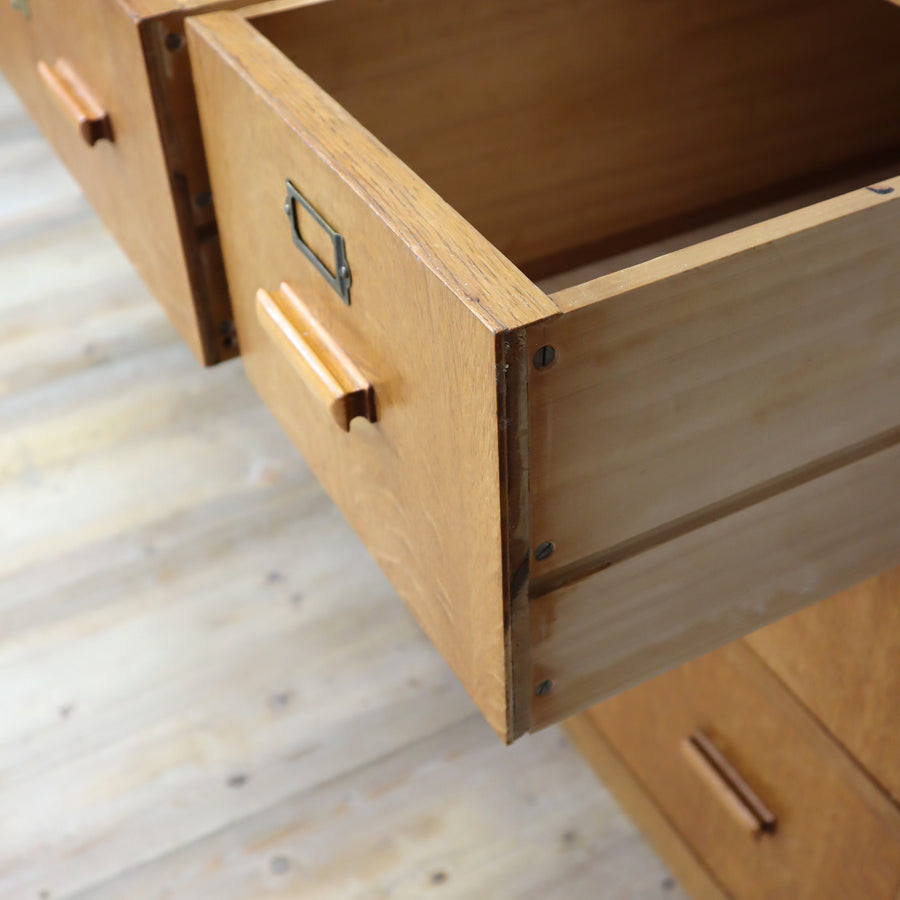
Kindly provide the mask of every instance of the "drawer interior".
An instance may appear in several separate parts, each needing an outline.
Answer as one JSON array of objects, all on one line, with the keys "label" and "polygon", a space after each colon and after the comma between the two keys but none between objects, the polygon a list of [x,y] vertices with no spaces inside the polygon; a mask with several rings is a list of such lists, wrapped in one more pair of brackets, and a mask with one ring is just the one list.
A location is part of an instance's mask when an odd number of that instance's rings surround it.
[{"label": "drawer interior", "polygon": [[253,17],[254,25],[526,273],[537,278],[817,189],[861,178],[875,165],[900,160],[900,119],[889,112],[900,105],[900,12],[882,0],[731,0],[727,2],[592,0],[456,0],[450,3],[423,3],[412,0],[343,0],[311,4]]}]

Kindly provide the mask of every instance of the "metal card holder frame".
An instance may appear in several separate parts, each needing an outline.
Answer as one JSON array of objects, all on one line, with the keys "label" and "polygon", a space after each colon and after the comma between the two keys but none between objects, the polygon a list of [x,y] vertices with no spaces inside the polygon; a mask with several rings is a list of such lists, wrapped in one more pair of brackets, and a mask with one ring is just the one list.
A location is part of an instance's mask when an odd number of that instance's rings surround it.
[{"label": "metal card holder frame", "polygon": [[[296,247],[301,250],[306,257],[340,297],[347,306],[351,304],[350,291],[352,280],[351,270],[347,261],[344,237],[335,231],[331,227],[305,198],[292,182],[288,178],[286,182],[287,196],[285,203],[285,212],[290,222],[293,242]],[[304,209],[325,232],[331,241],[334,253],[334,275],[304,240],[301,234],[297,204]]]}]

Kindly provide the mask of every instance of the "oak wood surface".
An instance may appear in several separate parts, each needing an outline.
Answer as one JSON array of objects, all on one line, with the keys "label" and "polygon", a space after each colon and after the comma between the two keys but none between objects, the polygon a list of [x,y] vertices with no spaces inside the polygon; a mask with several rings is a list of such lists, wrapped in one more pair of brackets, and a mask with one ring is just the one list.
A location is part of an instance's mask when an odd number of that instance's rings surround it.
[{"label": "oak wood surface", "polygon": [[900,570],[896,569],[853,587],[810,608],[747,637],[747,643],[889,793],[900,803],[900,626]]},{"label": "oak wood surface", "polygon": [[[743,671],[771,696],[759,714],[774,720],[786,712],[790,718],[809,724],[812,716],[827,731],[831,741],[831,765],[846,771],[846,754],[835,749],[842,746],[861,770],[874,780],[866,789],[877,783],[889,798],[891,785],[895,783],[898,764],[896,706],[896,655],[900,623],[895,616],[900,585],[897,569],[827,599],[747,637],[736,654]],[[641,729],[641,741],[660,740],[650,720],[656,720],[649,701],[666,706],[678,674],[670,674],[624,695],[612,704],[602,704],[565,722],[565,731],[694,896],[703,896],[704,884],[696,886],[688,878],[707,872],[683,835],[674,828],[638,771],[631,771],[598,729],[610,713],[614,727],[628,716],[631,730]],[[717,667],[715,677],[697,672],[678,681],[679,703],[692,702],[702,713],[703,729],[715,724],[703,683],[720,680],[722,659],[705,665]],[[853,854],[854,831],[852,827],[832,829],[829,855],[840,857],[851,870],[861,863]],[[744,732],[752,736],[759,726],[757,717],[748,714],[729,736],[730,744],[741,752]],[[733,897],[751,896],[756,887],[752,872],[745,880],[728,884]],[[816,867],[819,857],[812,846],[806,846],[803,866]],[[817,808],[822,801],[818,790],[807,795],[806,803]],[[767,664],[764,670],[748,654],[748,648]],[[739,694],[728,702],[740,705]],[[891,799],[900,810],[896,791]],[[709,659],[726,655],[719,651]],[[803,796],[792,797],[803,804]],[[785,826],[794,828],[793,818]]]},{"label": "oak wood surface", "polygon": [[[30,112],[82,186],[93,207],[114,233],[188,344],[199,354],[201,342],[189,301],[190,287],[181,249],[178,224],[170,193],[162,146],[157,137],[154,109],[137,28],[115,0],[100,0],[68,5],[65,15],[59,15],[56,4],[42,0],[31,0],[29,20],[6,4],[0,5],[0,64]],[[102,141],[93,146],[86,145],[38,79],[36,66],[40,60],[52,65],[59,57],[69,61],[109,115],[117,142]]]},{"label": "oak wood surface", "polygon": [[0,81],[0,771],[0,897],[7,900],[170,897],[176,900],[257,900],[264,895],[339,900],[499,897],[544,900],[556,887],[572,900],[596,900],[597,892],[630,900],[678,898],[662,865],[571,750],[550,733],[508,749],[501,746],[247,383],[238,362],[202,371],[5,85]]},{"label": "oak wood surface", "polygon": [[752,502],[755,489],[777,478],[795,482],[803,468],[845,448],[873,438],[900,424],[900,263],[893,244],[900,229],[900,178],[894,178],[668,254],[553,295],[566,314],[529,328],[530,353],[547,344],[557,351],[553,365],[533,372],[529,385],[533,546],[551,540],[557,549],[549,560],[534,563],[535,579],[550,578],[568,566],[587,572],[633,551],[658,528],[678,529],[716,515],[716,503]]},{"label": "oak wood surface", "polygon": [[735,0],[716,4],[660,0],[647,9],[628,0],[459,0],[451,4],[398,0],[344,0],[322,3],[279,3],[251,9],[255,25],[517,264],[527,267],[591,245],[594,259],[617,247],[641,244],[686,222],[721,216],[721,208],[762,191],[776,191],[881,150],[900,150],[900,122],[883,112],[900,103],[900,69],[896,64],[900,12],[880,0]]},{"label": "oak wood surface", "polygon": [[193,290],[193,303],[204,343],[204,362],[211,363],[232,358],[239,350],[234,330],[230,299],[218,237],[214,204],[200,128],[192,73],[185,38],[185,23],[187,16],[222,9],[232,9],[251,4],[253,0],[198,0],[194,2],[161,2],[157,0],[119,0],[139,29],[174,201]]},{"label": "oak wood surface", "polygon": [[[503,496],[515,492],[506,458],[506,435],[500,413],[505,401],[503,329],[556,310],[551,301],[244,20],[230,12],[190,20],[190,41],[204,133],[240,341],[248,375],[498,733],[509,740],[521,732],[511,691],[512,577],[528,556],[507,565]],[[260,287],[271,291],[284,281],[293,289],[373,385],[378,400],[378,423],[356,423],[348,436],[339,432],[266,334],[257,318],[254,299]],[[324,219],[344,237],[354,282],[348,307],[295,245],[284,211],[286,180],[290,179]]]},{"label": "oak wood surface", "polygon": [[[277,2],[203,17],[192,22],[193,31],[207,35],[217,34],[222,48],[241,52],[242,57],[233,63],[252,67],[260,88],[267,90],[263,102],[290,120],[295,130],[340,168],[340,174],[383,218],[387,227],[420,258],[426,269],[445,281],[450,292],[487,327],[495,331],[512,329],[558,312],[556,305],[527,278],[424,179],[376,135],[369,134],[364,127],[282,51],[278,43],[266,39],[270,25],[267,10],[283,7]],[[292,0],[290,8],[301,24],[322,6],[334,6],[317,0]],[[397,28],[405,23],[401,15],[394,14]]]},{"label": "oak wood surface", "polygon": [[116,0],[135,18],[169,17],[173,12],[182,12],[192,14],[198,14],[218,10],[235,8],[246,5],[254,0]]},{"label": "oak wood surface", "polygon": [[693,900],[728,900],[729,896],[716,881],[685,839],[659,807],[653,797],[628,765],[627,759],[621,756],[603,735],[589,710],[567,719],[562,725],[562,729],[617,801],[641,830],[644,836],[663,858]]},{"label": "oak wood surface", "polygon": [[[61,10],[50,0],[29,0],[27,17],[7,3],[0,8],[0,67],[73,174],[194,353],[207,364],[235,355],[229,299],[217,237],[183,33],[183,19],[188,10],[175,3],[155,3],[131,7],[123,0],[86,0]],[[47,93],[37,73],[40,66],[53,68],[61,58],[78,76],[78,82],[108,116],[108,129],[116,142],[82,146],[64,113]],[[215,6],[237,6],[238,0]]]},{"label": "oak wood surface", "polygon": [[[748,649],[739,643],[688,664],[663,677],[594,708],[589,715],[687,841],[729,893],[741,898],[844,898],[852,896],[893,900],[900,885],[900,812]],[[684,739],[698,730],[705,732],[778,818],[777,831],[753,837],[687,762],[679,748]]]},{"label": "oak wood surface", "polygon": [[152,17],[141,17],[132,9],[127,10],[134,18],[140,35],[155,112],[159,138],[163,146],[171,196],[179,226],[179,232],[192,293],[189,299],[197,322],[204,364],[212,364],[234,357],[239,350],[233,328],[233,318],[216,223],[214,198],[211,192],[184,32],[185,11],[169,9]]},{"label": "oak wood surface", "polygon": [[695,227],[669,234],[661,238],[540,278],[538,284],[542,289],[577,308],[585,302],[587,295],[568,291],[606,276],[618,273],[624,277],[624,271],[655,259],[780,217],[853,192],[861,188],[877,185],[896,177],[900,162],[883,162],[842,175],[837,173],[833,177],[811,188],[789,192],[770,202],[755,198],[733,213]]},{"label": "oak wood surface", "polygon": [[677,537],[532,601],[532,659],[534,689],[546,681],[553,687],[533,699],[532,727],[549,724],[727,642],[895,566],[900,545],[900,448],[892,446]]}]

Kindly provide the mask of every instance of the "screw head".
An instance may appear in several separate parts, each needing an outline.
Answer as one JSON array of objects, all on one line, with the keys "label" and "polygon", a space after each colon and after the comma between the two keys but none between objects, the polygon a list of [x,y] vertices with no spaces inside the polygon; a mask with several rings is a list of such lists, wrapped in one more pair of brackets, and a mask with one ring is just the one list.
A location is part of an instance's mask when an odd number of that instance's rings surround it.
[{"label": "screw head", "polygon": [[183,45],[184,39],[180,34],[174,33],[169,33],[165,39],[165,47],[171,52],[179,51]]},{"label": "screw head", "polygon": [[552,542],[546,541],[538,545],[535,551],[535,558],[539,561],[543,561],[549,558],[555,550],[555,546]]},{"label": "screw head", "polygon": [[547,679],[538,684],[535,689],[535,694],[538,696],[545,696],[553,689],[553,683],[551,680]]},{"label": "screw head", "polygon": [[291,866],[290,860],[284,856],[276,856],[271,859],[269,865],[271,872],[276,875],[282,875],[286,873],[290,870]]},{"label": "screw head", "polygon": [[545,345],[538,349],[533,359],[534,366],[539,369],[545,368],[552,364],[555,359],[555,348],[550,345]]}]

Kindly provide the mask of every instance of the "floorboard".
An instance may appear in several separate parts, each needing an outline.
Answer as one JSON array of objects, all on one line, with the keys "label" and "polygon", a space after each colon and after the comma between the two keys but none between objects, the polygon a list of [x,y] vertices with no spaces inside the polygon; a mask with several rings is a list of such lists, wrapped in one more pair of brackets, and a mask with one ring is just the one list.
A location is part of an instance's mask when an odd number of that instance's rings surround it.
[{"label": "floorboard", "polygon": [[250,388],[238,361],[205,371],[197,365],[6,87],[0,83],[0,900],[340,898],[680,898],[667,872],[557,730],[505,749],[498,741]]}]

